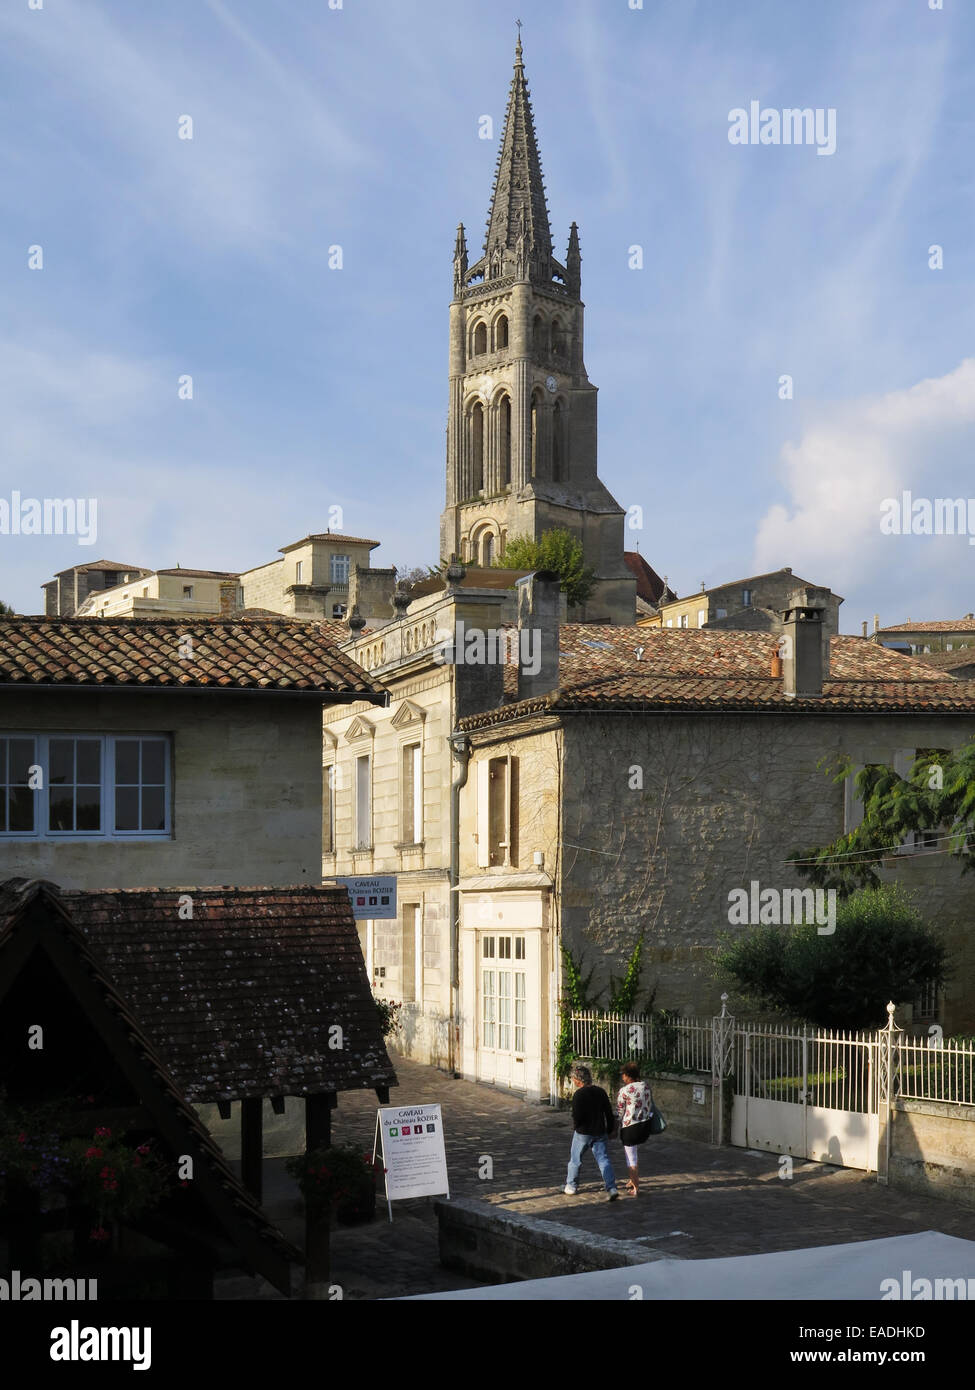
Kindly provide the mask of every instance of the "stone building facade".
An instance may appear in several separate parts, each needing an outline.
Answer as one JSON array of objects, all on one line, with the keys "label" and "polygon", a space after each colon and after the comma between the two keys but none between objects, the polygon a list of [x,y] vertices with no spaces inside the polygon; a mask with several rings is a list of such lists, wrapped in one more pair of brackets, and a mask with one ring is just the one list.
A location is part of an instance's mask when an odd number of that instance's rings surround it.
[{"label": "stone building facade", "polygon": [[318,625],[275,622],[80,620],[10,618],[0,620],[0,878],[49,879],[67,888],[104,889],[232,884],[281,886],[321,882],[321,764],[322,705],[334,700],[371,708],[384,705],[386,694],[336,651]]},{"label": "stone building facade", "polygon": [[120,584],[146,576],[152,572],[142,567],[104,560],[74,566],[55,574],[54,578],[41,586],[44,594],[44,614],[53,617],[71,617],[78,611],[90,595],[97,595]]},{"label": "stone building facade", "polygon": [[[661,602],[657,612],[638,619],[639,624],[646,627],[689,628],[720,627],[754,631],[773,631],[791,595],[796,589],[810,587],[809,582],[793,574],[789,566],[779,570],[710,587],[703,586],[696,594]],[[824,629],[829,637],[839,633],[839,606],[845,600],[825,589],[826,599]]]},{"label": "stone building facade", "polygon": [[238,606],[238,577],[235,573],[176,568],[144,573],[132,582],[121,582],[113,587],[89,594],[77,611],[79,617],[136,618],[166,618],[232,614]]},{"label": "stone building facade", "polygon": [[551,528],[566,528],[583,543],[586,560],[596,571],[598,584],[581,617],[631,624],[635,614],[635,582],[623,559],[624,513],[597,475],[596,389],[585,372],[580,243],[576,224],[571,225],[565,264],[555,259],[533,117],[519,40],[483,255],[470,265],[464,227],[458,227],[454,259],[454,294],[450,309],[449,398],[447,435],[446,502],[441,521],[441,556],[485,567],[503,555],[508,540],[520,535],[535,538]]},{"label": "stone building facade", "polygon": [[241,608],[262,608],[290,616],[332,619],[343,619],[348,611],[350,578],[354,565],[368,571],[370,554],[381,542],[336,532],[312,534],[280,549],[281,558],[240,574],[238,603]]},{"label": "stone building facade", "polygon": [[[713,953],[722,935],[730,931],[729,893],[753,882],[783,890],[809,886],[786,860],[798,849],[827,843],[854,826],[860,813],[851,789],[832,783],[820,765],[845,753],[857,764],[889,761],[906,773],[918,749],[958,747],[972,735],[975,687],[856,638],[832,637],[824,670],[819,633],[799,643],[800,663],[818,668],[819,692],[803,695],[818,672],[783,669],[777,654],[782,633],[659,631],[570,625],[559,629],[561,670],[547,695],[510,702],[458,722],[470,742],[470,770],[462,795],[459,833],[462,967],[461,1059],[465,1075],[506,1083],[542,1099],[554,1088],[554,1051],[563,944],[588,975],[593,1003],[606,1006],[612,976],[619,981],[642,934],[642,997],[685,1014],[711,1014],[726,983],[713,975]],[[949,1032],[975,1029],[975,948],[969,931],[974,890],[959,868],[922,838],[891,855],[885,873],[917,891],[923,916],[945,933],[957,971],[940,999],[917,1005]]]}]

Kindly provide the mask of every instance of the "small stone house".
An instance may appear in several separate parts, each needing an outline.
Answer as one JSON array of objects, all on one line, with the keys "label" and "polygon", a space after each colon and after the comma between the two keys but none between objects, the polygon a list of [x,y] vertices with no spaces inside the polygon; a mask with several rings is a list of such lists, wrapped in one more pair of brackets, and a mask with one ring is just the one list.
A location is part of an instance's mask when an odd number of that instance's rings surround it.
[{"label": "small stone house", "polygon": [[321,732],[323,706],[334,703],[381,709],[387,702],[386,692],[334,646],[320,625],[280,621],[4,618],[0,622],[0,875],[47,879],[75,889],[212,884],[293,885],[321,882],[322,829]]}]

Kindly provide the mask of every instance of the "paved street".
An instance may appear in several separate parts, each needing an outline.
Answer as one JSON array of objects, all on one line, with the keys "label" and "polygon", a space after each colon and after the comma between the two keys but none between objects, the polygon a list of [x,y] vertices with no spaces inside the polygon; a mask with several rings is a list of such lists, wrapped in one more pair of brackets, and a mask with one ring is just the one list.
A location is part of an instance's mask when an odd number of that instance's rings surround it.
[{"label": "paved street", "polygon": [[[627,1240],[639,1240],[656,1250],[689,1259],[742,1255],[884,1237],[932,1229],[975,1240],[975,1213],[944,1201],[891,1191],[859,1172],[810,1163],[796,1163],[791,1181],[779,1178],[777,1156],[730,1148],[718,1149],[665,1134],[648,1141],[641,1150],[641,1198],[607,1202],[594,1161],[587,1155],[577,1197],[562,1195],[571,1126],[569,1113],[531,1105],[489,1088],[448,1078],[436,1070],[394,1057],[400,1084],[390,1098],[397,1104],[440,1102],[443,1110],[452,1195],[475,1197],[512,1211]],[[395,1203],[392,1226],[382,1210],[371,1225],[336,1229],[333,1238],[333,1278],[348,1298],[373,1298],[472,1286],[472,1281],[439,1268],[432,1199]],[[333,1141],[371,1148],[377,1104],[373,1094],[342,1095],[333,1122]],[[294,1240],[300,1237],[299,1210],[279,1162],[267,1163],[267,1203],[270,1214]],[[611,1141],[611,1154],[621,1182],[625,1173],[619,1141]],[[477,1176],[485,1155],[493,1159],[493,1177],[484,1181]]]}]

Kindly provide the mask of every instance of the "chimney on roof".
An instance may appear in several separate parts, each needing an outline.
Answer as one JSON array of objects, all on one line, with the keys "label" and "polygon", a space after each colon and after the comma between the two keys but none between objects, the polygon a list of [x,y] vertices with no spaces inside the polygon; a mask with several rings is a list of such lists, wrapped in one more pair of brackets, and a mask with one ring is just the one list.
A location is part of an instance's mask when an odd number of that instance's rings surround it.
[{"label": "chimney on roof", "polygon": [[781,612],[781,632],[779,651],[783,666],[783,691],[788,698],[822,698],[823,682],[829,675],[829,638],[824,625],[828,604],[829,590],[810,587],[793,593],[788,600],[789,606]]},{"label": "chimney on roof", "polygon": [[221,617],[230,616],[237,608],[237,594],[238,586],[237,579],[223,580],[219,582],[219,613]]},{"label": "chimney on roof", "polygon": [[880,624],[880,620],[879,615],[875,614],[873,620],[873,628],[874,634],[879,633]]},{"label": "chimney on roof", "polygon": [[559,624],[564,620],[564,597],[561,593],[559,575],[541,570],[525,576],[517,582],[518,608],[518,660],[517,683],[519,701],[550,693],[559,687]]},{"label": "chimney on roof", "polygon": [[868,625],[866,620],[863,620],[862,625],[862,635],[865,640],[868,635]]}]

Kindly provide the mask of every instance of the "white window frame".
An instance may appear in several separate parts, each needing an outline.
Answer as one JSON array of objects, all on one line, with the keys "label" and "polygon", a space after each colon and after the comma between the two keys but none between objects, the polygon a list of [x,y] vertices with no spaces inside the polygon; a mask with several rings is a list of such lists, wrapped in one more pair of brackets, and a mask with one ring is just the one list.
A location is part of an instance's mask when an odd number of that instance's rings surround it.
[{"label": "white window frame", "polygon": [[[357,851],[373,849],[372,834],[372,753],[358,754],[355,760],[355,832],[353,849]],[[363,795],[363,779],[360,772],[365,762],[365,795]]]},{"label": "white window frame", "polygon": [[303,561],[298,560],[295,564],[295,583],[300,585],[303,581],[302,579],[303,571]]},{"label": "white window frame", "polygon": [[[423,788],[423,755],[422,740],[416,739],[409,741],[403,741],[400,745],[401,789],[401,819],[400,830],[403,844],[418,845],[423,843],[424,821]],[[407,825],[408,791],[412,798],[412,814]],[[409,771],[406,765],[406,753],[411,753]]]},{"label": "white window frame", "polygon": [[[30,739],[34,741],[34,764],[42,769],[42,785],[34,791],[34,829],[30,831],[0,831],[0,841],[90,842],[117,841],[133,842],[173,840],[173,743],[171,735],[159,732],[134,730],[116,734],[87,730],[4,730],[0,731],[0,737]],[[102,828],[98,830],[55,831],[47,829],[50,816],[50,741],[58,739],[81,739],[98,741],[100,745],[100,776]],[[164,770],[165,774],[164,795],[165,825],[163,831],[115,830],[115,751],[116,741],[149,740],[162,741],[165,746]]]},{"label": "white window frame", "polygon": [[351,569],[351,557],[347,554],[341,554],[333,553],[330,558],[330,584],[348,585]]},{"label": "white window frame", "polygon": [[707,621],[708,609],[698,609],[698,627],[702,629]]}]

